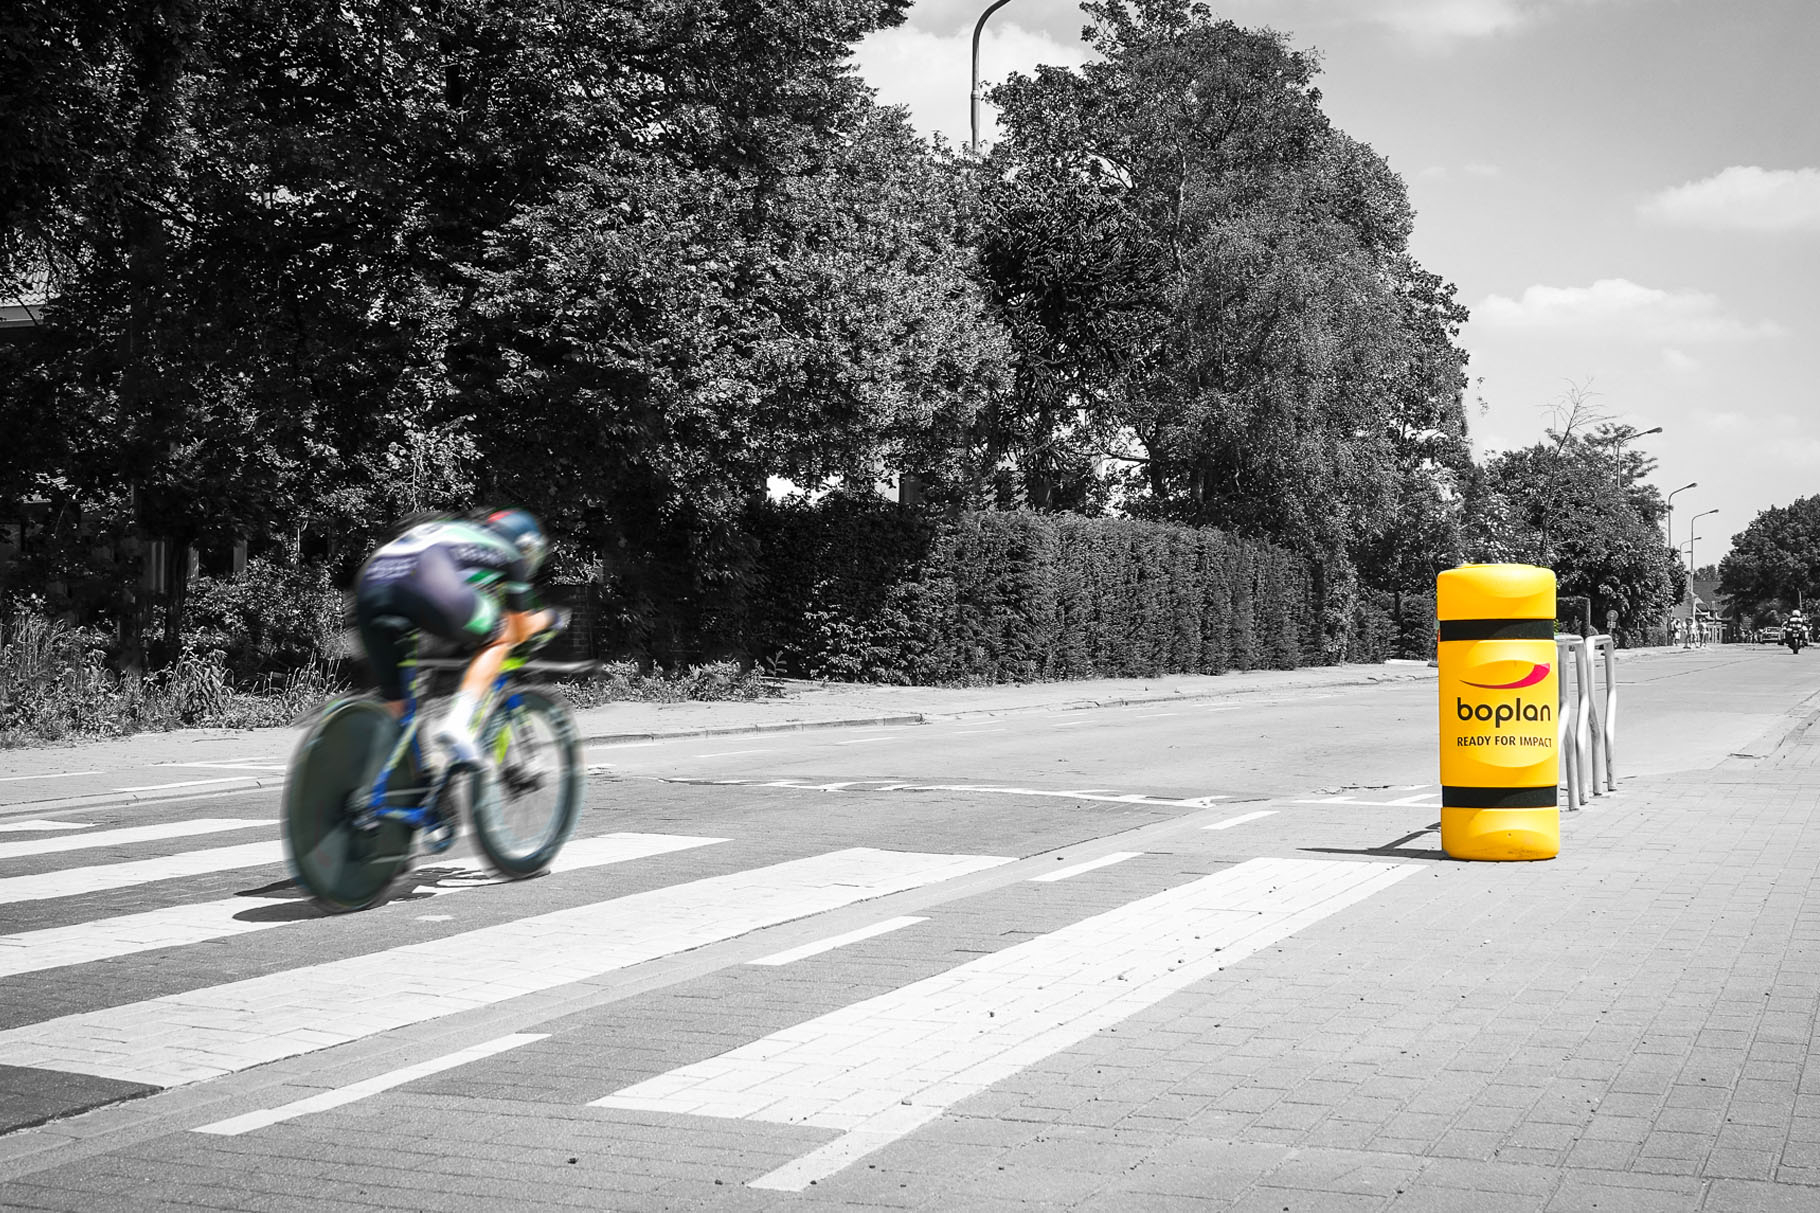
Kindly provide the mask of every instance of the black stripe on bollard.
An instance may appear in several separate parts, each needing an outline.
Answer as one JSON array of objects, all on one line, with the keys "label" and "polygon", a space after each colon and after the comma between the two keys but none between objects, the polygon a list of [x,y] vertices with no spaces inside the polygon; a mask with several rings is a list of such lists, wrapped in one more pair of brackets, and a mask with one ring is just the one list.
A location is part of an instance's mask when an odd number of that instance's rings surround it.
[{"label": "black stripe on bollard", "polygon": [[1471,620],[1438,620],[1440,642],[1459,641],[1506,640],[1551,640],[1555,638],[1554,621],[1530,619],[1475,619]]},{"label": "black stripe on bollard", "polygon": [[1557,808],[1557,787],[1553,785],[1542,787],[1470,787],[1443,785],[1443,807],[1457,808],[1498,809]]}]

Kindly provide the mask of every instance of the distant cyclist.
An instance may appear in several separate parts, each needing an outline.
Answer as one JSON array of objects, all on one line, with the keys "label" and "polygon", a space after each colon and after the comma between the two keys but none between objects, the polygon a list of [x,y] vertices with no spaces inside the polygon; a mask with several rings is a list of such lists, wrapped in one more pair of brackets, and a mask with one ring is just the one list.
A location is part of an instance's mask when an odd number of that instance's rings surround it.
[{"label": "distant cyclist", "polygon": [[475,714],[511,648],[556,625],[555,611],[535,609],[531,586],[547,551],[547,539],[536,517],[518,508],[418,522],[376,550],[359,572],[355,594],[356,619],[362,643],[382,694],[394,714],[401,717],[405,709],[402,671],[404,633],[390,620],[403,619],[421,631],[475,650],[452,704],[432,734],[432,741],[448,748],[459,762],[482,766],[475,736]]}]

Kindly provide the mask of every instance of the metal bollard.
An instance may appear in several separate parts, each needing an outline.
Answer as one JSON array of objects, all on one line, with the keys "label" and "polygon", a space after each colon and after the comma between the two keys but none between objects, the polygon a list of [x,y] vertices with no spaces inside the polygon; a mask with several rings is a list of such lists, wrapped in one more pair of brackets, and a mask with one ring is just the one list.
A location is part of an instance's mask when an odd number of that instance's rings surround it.
[{"label": "metal bollard", "polygon": [[1576,749],[1580,764],[1582,791],[1594,798],[1603,795],[1600,777],[1599,731],[1592,686],[1593,678],[1590,639],[1584,639],[1575,648],[1575,690],[1578,701],[1576,711],[1577,726]]},{"label": "metal bollard", "polygon": [[1570,635],[1556,636],[1558,680],[1557,726],[1557,748],[1560,754],[1562,776],[1567,792],[1567,809],[1577,810],[1583,807],[1585,800],[1578,742],[1580,694],[1576,691],[1570,695],[1565,672],[1570,668],[1579,669],[1574,650],[1583,646],[1582,638]]}]

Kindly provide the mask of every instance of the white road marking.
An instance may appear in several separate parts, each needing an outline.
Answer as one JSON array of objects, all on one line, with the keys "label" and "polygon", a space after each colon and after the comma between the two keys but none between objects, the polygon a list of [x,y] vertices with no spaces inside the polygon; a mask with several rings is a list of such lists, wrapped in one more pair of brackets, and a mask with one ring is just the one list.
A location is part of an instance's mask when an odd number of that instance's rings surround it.
[{"label": "white road marking", "polygon": [[437,1058],[393,1071],[271,1109],[253,1112],[194,1128],[194,1132],[216,1135],[239,1135],[298,1117],[339,1107],[398,1086],[546,1038],[549,1034],[528,1033],[509,1035]]},{"label": "white road marking", "polygon": [[1151,719],[1177,716],[1180,713],[1174,712],[1157,712],[1159,713],[1137,714],[1133,714],[1131,718],[1136,719]]},{"label": "white road marking", "polygon": [[193,836],[247,828],[277,825],[273,819],[210,819],[204,818],[108,830],[87,834],[4,843],[0,843],[0,861],[36,855]]},{"label": "white road marking", "polygon": [[1426,795],[1386,801],[1361,800],[1343,795],[1320,799],[1291,800],[1288,804],[1363,807],[1438,807],[1432,802],[1440,793],[1431,793]]},{"label": "white road marking", "polygon": [[1273,815],[1276,811],[1262,810],[1233,817],[1202,827],[1205,830],[1223,830]]},{"label": "white road marking", "polygon": [[0,782],[11,782],[35,780],[68,778],[101,774],[99,770],[80,771],[0,777]]},{"label": "white road marking", "polygon": [[833,745],[847,745],[862,744],[881,741],[896,740],[900,737],[889,735],[874,736],[855,738],[847,740],[833,741]]},{"label": "white road marking", "polygon": [[[242,917],[250,912],[289,904],[288,898],[234,896],[203,902],[169,907],[64,926],[0,936],[0,978],[103,960],[152,950],[189,945],[272,928],[307,919]],[[635,860],[727,841],[719,838],[620,833],[570,841],[551,865],[551,872],[563,872]],[[502,881],[488,869],[470,867],[444,873],[432,883],[417,884],[411,891],[416,897],[438,896]],[[447,921],[448,915],[431,915],[418,920]],[[401,883],[400,895],[409,887],[409,875]]]},{"label": "white road marking", "polygon": [[248,759],[217,762],[174,762],[151,764],[155,768],[166,769],[177,768],[222,770],[256,772],[281,772],[287,770],[287,766],[272,759]]},{"label": "white road marking", "polygon": [[[632,748],[649,748],[664,744],[662,741],[652,740],[654,741],[603,743],[587,746],[585,752],[592,752],[600,750],[612,750]],[[683,740],[679,738],[670,740]]]},{"label": "white road marking", "polygon": [[81,823],[65,822],[46,819],[32,819],[20,821],[0,823],[0,832],[21,832],[88,829],[93,828],[91,823]]},{"label": "white road marking", "polygon": [[215,785],[242,782],[256,778],[253,774],[244,776],[202,780],[183,781],[159,784],[115,788],[110,790],[117,792],[140,792]]},{"label": "white road marking", "polygon": [[702,759],[770,752],[767,748],[758,748],[730,751],[716,752],[694,755],[694,758]]},{"label": "white road marking", "polygon": [[210,1078],[601,975],[796,919],[1009,863],[1005,857],[913,853],[854,848],[598,902],[405,946],[0,1031],[0,1064],[31,1066],[169,1087]]},{"label": "white road marking", "polygon": [[1031,882],[1053,882],[1067,879],[1077,875],[1138,857],[1143,853],[1129,852],[1115,852],[1104,856],[1030,878]]},{"label": "white road marking", "polygon": [[925,921],[925,918],[905,916],[889,919],[839,935],[749,961],[752,965],[780,966]]},{"label": "white road marking", "polygon": [[0,879],[0,904],[24,901],[68,897],[184,877],[213,874],[243,868],[283,863],[285,857],[282,843],[277,840],[183,853],[171,856]]},{"label": "white road marking", "polygon": [[994,727],[992,728],[968,729],[953,730],[958,735],[966,735],[1003,732],[1010,731],[1006,727]]},{"label": "white road marking", "polygon": [[1032,1064],[1081,1041],[1421,869],[1417,865],[1296,859],[1257,859],[1135,902],[781,1031],[708,1060],[668,1072],[597,1100],[590,1106],[811,1125],[841,1132],[844,1136],[751,1182],[752,1187],[798,1191],[940,1115],[945,1109]]},{"label": "white road marking", "polygon": [[1072,727],[1083,724],[1094,723],[1104,723],[1090,720],[1075,720],[1055,723],[1052,727],[1059,728]]},{"label": "white road marking", "polygon": [[1231,798],[1223,795],[1211,795],[1185,799],[1154,797],[1144,794],[1097,794],[1087,791],[1019,788],[991,785],[940,785],[894,782],[846,781],[839,784],[819,784],[793,780],[763,781],[678,776],[661,778],[665,782],[728,786],[741,785],[806,790],[825,790],[850,786],[863,792],[926,791],[947,791],[1084,800],[1118,804],[1197,808],[1210,808],[1212,802]]}]

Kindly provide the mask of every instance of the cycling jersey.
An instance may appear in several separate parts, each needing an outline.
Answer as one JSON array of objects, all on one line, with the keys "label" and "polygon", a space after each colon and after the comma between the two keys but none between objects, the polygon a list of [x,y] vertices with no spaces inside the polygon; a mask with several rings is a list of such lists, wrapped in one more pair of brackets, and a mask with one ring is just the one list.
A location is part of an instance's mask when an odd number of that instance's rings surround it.
[{"label": "cycling jersey", "polygon": [[403,624],[474,650],[496,639],[503,627],[503,610],[532,611],[531,566],[513,543],[480,525],[462,520],[423,522],[378,549],[361,569],[355,592],[356,621],[375,676],[386,699],[402,699]]}]

